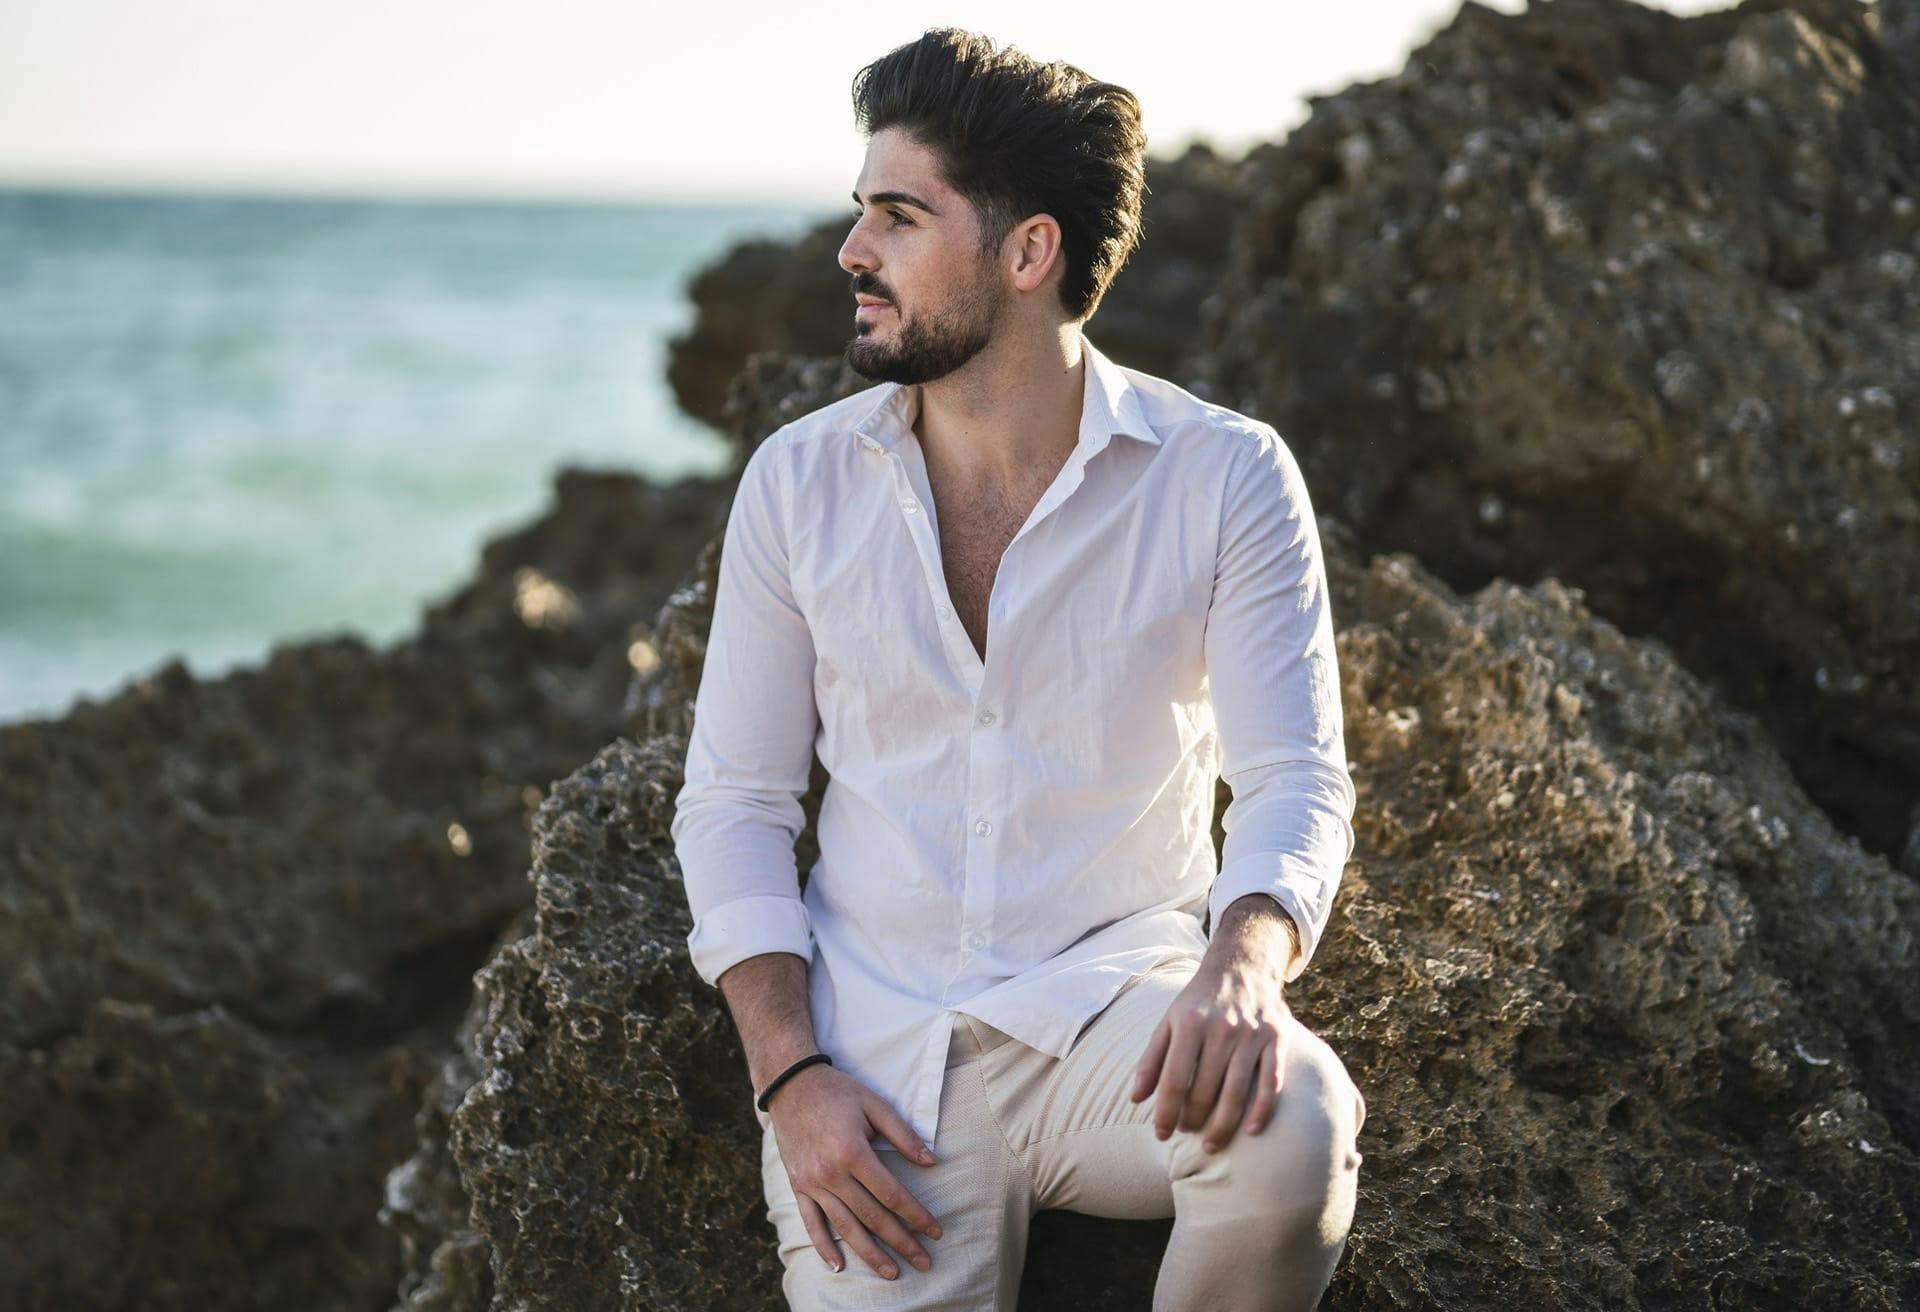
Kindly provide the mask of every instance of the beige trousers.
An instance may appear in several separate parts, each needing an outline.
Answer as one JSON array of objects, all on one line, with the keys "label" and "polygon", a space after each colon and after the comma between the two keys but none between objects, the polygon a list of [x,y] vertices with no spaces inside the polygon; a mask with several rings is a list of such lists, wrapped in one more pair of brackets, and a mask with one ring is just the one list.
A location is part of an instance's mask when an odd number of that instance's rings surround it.
[{"label": "beige trousers", "polygon": [[1129,1097],[1133,1075],[1159,1021],[1198,968],[1198,959],[1182,954],[1135,978],[1084,1028],[1066,1058],[1055,1059],[970,1016],[958,1018],[949,1051],[933,1167],[912,1162],[876,1135],[881,1160],[942,1224],[941,1239],[915,1234],[933,1262],[924,1273],[879,1241],[900,1272],[889,1281],[842,1241],[845,1269],[836,1273],[822,1259],[806,1231],[770,1124],[762,1137],[763,1186],[784,1270],[783,1293],[792,1309],[916,1309],[958,1312],[1008,1312],[1016,1306],[1032,1213],[1049,1207],[1116,1219],[1174,1218],[1153,1296],[1153,1312],[1314,1309],[1344,1251],[1355,1207],[1365,1100],[1331,1047],[1288,1014],[1284,1079],[1268,1124],[1257,1136],[1238,1129],[1217,1154],[1204,1151],[1201,1132],[1177,1127],[1164,1142],[1153,1131],[1157,1094],[1134,1104]]}]

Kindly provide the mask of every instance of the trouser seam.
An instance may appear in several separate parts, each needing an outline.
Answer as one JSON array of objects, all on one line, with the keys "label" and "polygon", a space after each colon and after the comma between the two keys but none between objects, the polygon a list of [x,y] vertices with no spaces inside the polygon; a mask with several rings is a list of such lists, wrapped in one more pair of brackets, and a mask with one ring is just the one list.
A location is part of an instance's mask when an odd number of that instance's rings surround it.
[{"label": "trouser seam", "polygon": [[1151,1122],[1135,1122],[1122,1121],[1090,1126],[1080,1126],[1060,1131],[1035,1140],[1029,1146],[1029,1150],[1071,1135],[1114,1130],[1128,1130],[1150,1128]]},{"label": "trouser seam", "polygon": [[[1024,1152],[1015,1147],[993,1104],[987,1085],[984,1067],[988,1051],[984,1051],[970,1064],[976,1069],[976,1078],[988,1117],[1005,1146],[1020,1168],[1022,1176],[1026,1180],[1030,1198],[1035,1193],[1036,1187]],[[972,1022],[969,1018],[966,1022],[971,1027]]]}]

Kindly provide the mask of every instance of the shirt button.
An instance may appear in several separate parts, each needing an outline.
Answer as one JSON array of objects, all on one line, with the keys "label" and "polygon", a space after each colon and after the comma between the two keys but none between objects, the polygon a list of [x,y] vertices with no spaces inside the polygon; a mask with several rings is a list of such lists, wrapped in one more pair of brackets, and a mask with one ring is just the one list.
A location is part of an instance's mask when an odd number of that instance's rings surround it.
[{"label": "shirt button", "polygon": [[983,819],[976,824],[976,832],[983,836],[989,835],[992,831],[993,826],[991,822]]},{"label": "shirt button", "polygon": [[910,513],[917,511],[919,507],[917,500],[909,499],[902,502],[902,506],[904,510]]},{"label": "shirt button", "polygon": [[937,613],[941,619],[945,619],[950,617],[952,613],[951,609],[945,604],[942,604],[937,607]]},{"label": "shirt button", "polygon": [[976,949],[983,947],[985,943],[985,935],[977,932],[968,935],[966,939],[966,944],[969,948]]},{"label": "shirt button", "polygon": [[978,723],[984,726],[992,724],[995,720],[995,715],[990,711],[983,711],[978,718]]}]

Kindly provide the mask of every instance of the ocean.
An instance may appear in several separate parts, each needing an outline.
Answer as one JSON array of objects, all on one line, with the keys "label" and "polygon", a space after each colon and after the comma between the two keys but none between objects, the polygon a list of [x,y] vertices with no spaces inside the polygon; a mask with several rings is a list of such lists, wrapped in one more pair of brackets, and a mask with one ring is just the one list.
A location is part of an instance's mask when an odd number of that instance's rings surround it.
[{"label": "ocean", "polygon": [[829,211],[790,204],[595,204],[72,194],[0,190],[0,723],[61,715],[81,696],[102,697],[176,655],[200,678],[261,661],[274,643],[351,631],[380,646],[415,633],[421,606],[470,578],[485,539],[538,516],[548,506],[551,475],[564,463],[668,478],[721,471],[729,453],[718,433],[678,411],[663,380],[667,341],[692,324],[684,284],[697,269],[748,237],[795,238]]}]

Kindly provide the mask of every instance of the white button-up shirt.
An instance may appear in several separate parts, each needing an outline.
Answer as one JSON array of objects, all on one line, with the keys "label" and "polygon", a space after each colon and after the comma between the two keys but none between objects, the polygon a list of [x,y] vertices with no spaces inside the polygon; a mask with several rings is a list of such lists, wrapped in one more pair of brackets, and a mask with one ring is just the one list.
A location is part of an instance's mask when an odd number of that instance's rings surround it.
[{"label": "white button-up shirt", "polygon": [[[1205,953],[1203,921],[1250,892],[1271,895],[1296,921],[1303,948],[1286,977],[1296,979],[1314,953],[1354,840],[1334,637],[1318,530],[1298,466],[1275,429],[1148,374],[1116,365],[1088,342],[1078,445],[1003,552],[992,587],[984,662],[951,604],[917,420],[919,387],[881,383],[788,423],[755,448],[739,481],[724,537],[708,645],[672,831],[692,916],[691,961],[705,982],[754,954],[786,951],[807,959],[813,1035],[835,1065],[889,1101],[934,1147],[950,1028],[964,1012],[1058,1058],[1129,979],[1171,955]],[[794,852],[814,753],[831,776],[818,813],[819,855],[802,894]],[[1211,832],[1217,774],[1233,788],[1217,869]]]}]

